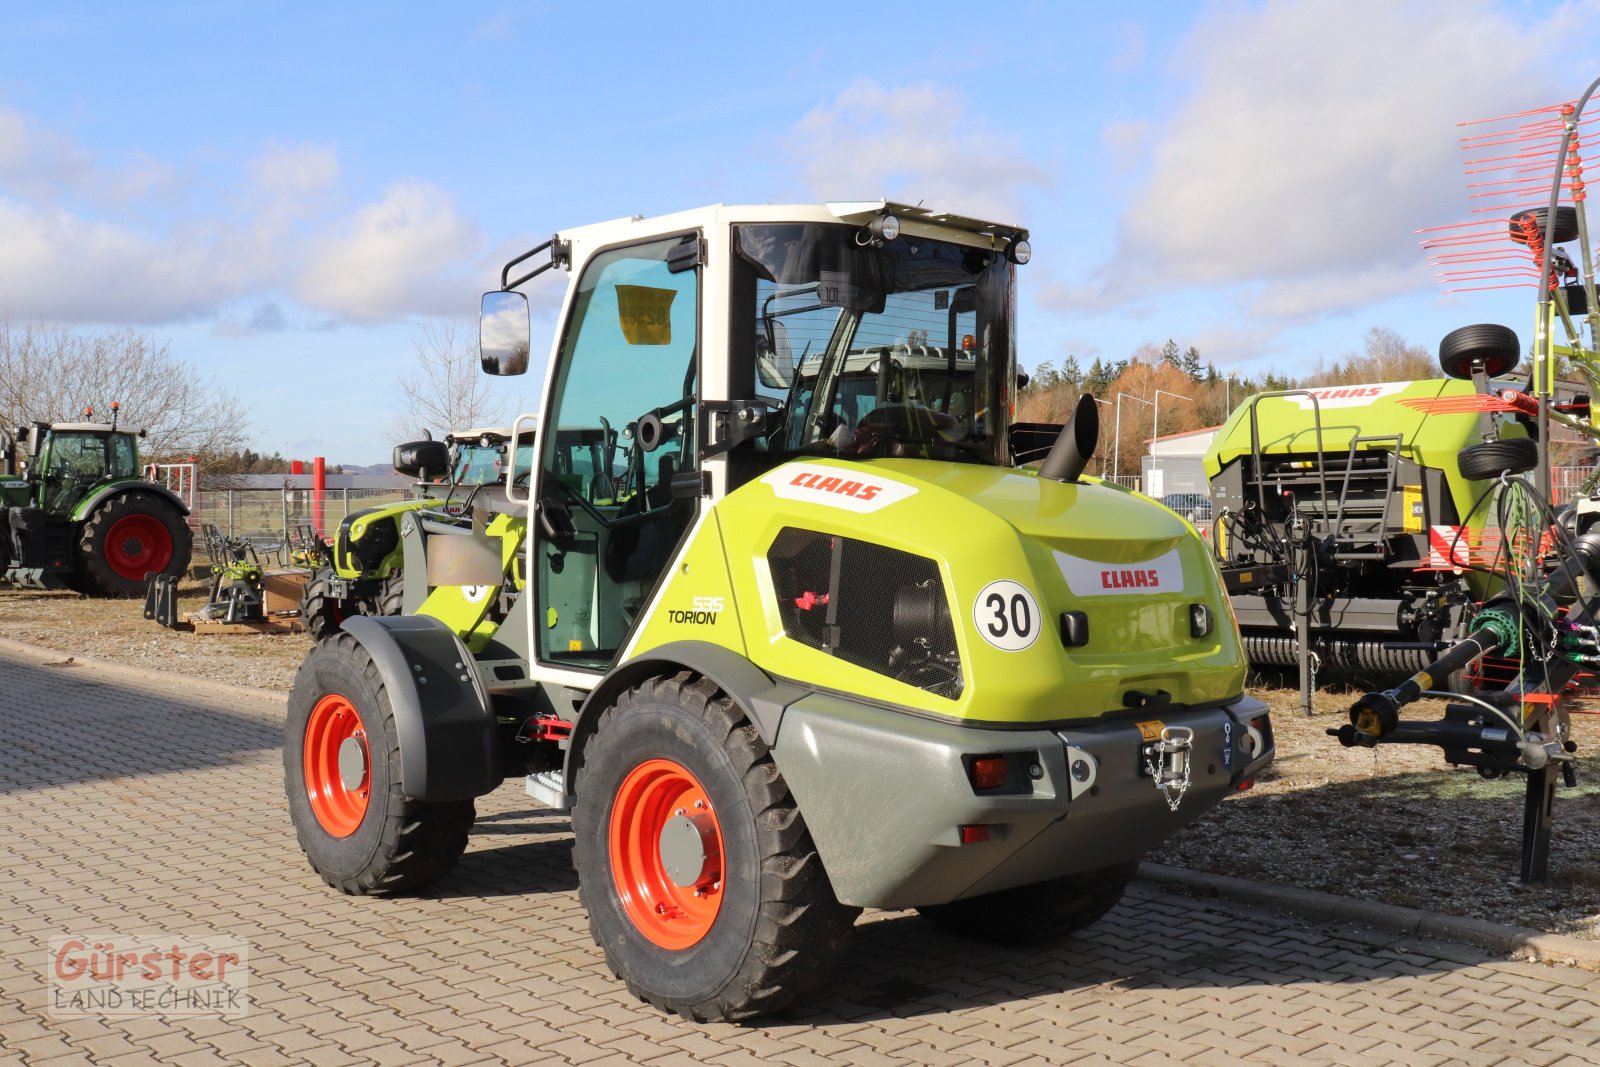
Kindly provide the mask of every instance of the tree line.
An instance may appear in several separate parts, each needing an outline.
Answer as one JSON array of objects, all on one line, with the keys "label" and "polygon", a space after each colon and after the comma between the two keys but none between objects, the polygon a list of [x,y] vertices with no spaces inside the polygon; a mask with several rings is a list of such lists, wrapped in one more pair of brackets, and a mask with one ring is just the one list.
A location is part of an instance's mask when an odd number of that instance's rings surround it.
[{"label": "tree line", "polygon": [[1151,439],[1219,425],[1251,394],[1315,385],[1330,386],[1434,378],[1441,373],[1429,349],[1409,343],[1391,328],[1374,326],[1367,331],[1361,352],[1331,361],[1317,359],[1299,376],[1269,370],[1246,374],[1221,371],[1192,344],[1185,347],[1170,338],[1163,345],[1145,344],[1124,360],[1096,359],[1086,368],[1070,353],[1057,366],[1053,360],[1039,364],[1020,397],[1016,411],[1018,420],[1059,423],[1071,412],[1081,394],[1088,393],[1100,402],[1101,434],[1096,460],[1103,474],[1137,475]]}]

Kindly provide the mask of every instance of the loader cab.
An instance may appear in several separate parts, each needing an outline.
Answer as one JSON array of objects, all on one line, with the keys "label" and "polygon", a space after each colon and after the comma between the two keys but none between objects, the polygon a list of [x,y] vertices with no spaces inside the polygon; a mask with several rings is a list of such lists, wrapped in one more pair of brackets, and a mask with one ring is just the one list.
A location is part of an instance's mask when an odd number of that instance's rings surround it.
[{"label": "loader cab", "polygon": [[[528,608],[537,669],[548,680],[598,674],[623,657],[669,565],[688,566],[679,554],[710,502],[796,457],[823,457],[864,461],[894,457],[1008,466],[1007,434],[1014,379],[1014,264],[1027,258],[1024,232],[932,214],[901,229],[882,203],[822,207],[711,208],[655,220],[620,220],[561,234],[549,243],[551,262],[573,272],[549,364],[533,476],[528,566],[535,587]],[[509,277],[514,260],[503,277],[504,290],[485,295],[480,338],[483,368],[491,374],[518,373],[528,364],[528,304]],[[693,616],[719,597],[705,597],[676,614]]]}]

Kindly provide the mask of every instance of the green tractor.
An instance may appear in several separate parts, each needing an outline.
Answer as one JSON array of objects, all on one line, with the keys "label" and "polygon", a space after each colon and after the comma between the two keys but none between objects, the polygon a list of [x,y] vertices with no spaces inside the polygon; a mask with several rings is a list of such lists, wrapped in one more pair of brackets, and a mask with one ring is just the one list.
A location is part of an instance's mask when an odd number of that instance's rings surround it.
[{"label": "green tractor", "polygon": [[117,429],[119,405],[112,403],[112,423],[33,423],[10,433],[0,428],[0,575],[13,584],[45,588],[69,588],[111,596],[143,595],[149,575],[181,575],[187,570],[192,554],[192,532],[187,524],[188,508],[174,492],[141,476],[136,433]]},{"label": "green tractor", "polygon": [[[346,894],[414,892],[446,874],[467,845],[476,798],[516,780],[536,804],[571,813],[580,897],[609,966],[639,998],[688,1018],[739,1020],[779,1010],[822,982],[862,908],[914,908],[954,932],[1005,941],[1063,938],[1116,906],[1144,853],[1253,780],[1274,756],[1268,709],[1243,693],[1245,659],[1209,549],[1191,526],[1156,503],[1082,475],[1097,442],[1096,403],[1085,396],[1066,427],[1013,425],[1015,268],[1029,258],[1026,230],[882,201],[818,206],[711,207],[655,219],[625,219],[567,231],[510,264],[484,303],[481,356],[491,374],[526,371],[530,312],[518,285],[558,265],[572,272],[548,372],[535,454],[474,494],[468,522],[402,530],[414,613],[350,618],[301,665],[286,715],[285,787],[298,839],[317,874]],[[442,463],[443,444],[422,443],[412,461]],[[515,280],[511,271],[544,250],[550,259]],[[926,347],[916,360],[894,362],[899,345]]]},{"label": "green tractor", "polygon": [[[500,483],[508,463],[509,428],[497,427],[453,431],[444,438],[449,453],[426,468],[414,462],[418,447],[432,442],[415,442],[395,446],[394,469],[417,480],[411,499],[387,503],[352,513],[345,518],[331,544],[316,553],[319,561],[302,591],[300,609],[304,627],[314,640],[324,640],[338,632],[345,619],[360,615],[398,615],[406,608],[402,524],[407,515],[426,512],[430,520],[456,524],[478,486]],[[530,430],[520,435],[518,447],[526,470],[534,434]]]}]

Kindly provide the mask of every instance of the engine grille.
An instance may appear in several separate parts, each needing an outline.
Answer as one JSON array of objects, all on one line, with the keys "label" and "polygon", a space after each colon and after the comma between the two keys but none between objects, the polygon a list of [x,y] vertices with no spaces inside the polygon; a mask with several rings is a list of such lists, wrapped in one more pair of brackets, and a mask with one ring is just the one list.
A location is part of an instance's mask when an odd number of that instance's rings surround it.
[{"label": "engine grille", "polygon": [[785,634],[794,640],[829,653],[845,661],[946,698],[958,698],[964,685],[949,605],[936,563],[928,558],[865,541],[795,528],[784,528],[777,537],[766,556]]}]

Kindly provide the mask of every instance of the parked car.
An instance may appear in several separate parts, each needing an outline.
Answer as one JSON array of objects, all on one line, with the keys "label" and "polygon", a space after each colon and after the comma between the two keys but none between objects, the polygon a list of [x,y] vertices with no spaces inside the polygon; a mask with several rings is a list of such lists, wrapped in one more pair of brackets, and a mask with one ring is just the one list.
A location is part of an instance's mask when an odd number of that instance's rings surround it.
[{"label": "parked car", "polygon": [[1211,524],[1213,513],[1211,500],[1206,495],[1195,493],[1170,493],[1160,498],[1161,503],[1175,512],[1197,527],[1206,528]]}]

